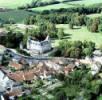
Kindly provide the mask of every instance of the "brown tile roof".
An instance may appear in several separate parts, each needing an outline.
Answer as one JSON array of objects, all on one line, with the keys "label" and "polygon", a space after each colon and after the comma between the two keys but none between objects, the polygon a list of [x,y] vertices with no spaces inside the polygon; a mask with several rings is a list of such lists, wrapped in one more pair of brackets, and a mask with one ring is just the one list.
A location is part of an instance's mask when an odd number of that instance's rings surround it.
[{"label": "brown tile roof", "polygon": [[10,61],[9,66],[15,68],[17,70],[22,69],[23,65],[15,62],[11,62]]},{"label": "brown tile roof", "polygon": [[46,75],[50,75],[55,74],[57,73],[55,69],[54,71],[54,68],[50,68],[45,65],[45,63],[41,62],[37,65],[37,66],[32,69],[30,69],[27,71],[28,70],[24,71],[17,71],[14,73],[9,73],[8,76],[12,79],[19,82],[19,81],[32,80],[36,78],[38,76],[39,78],[39,76],[44,74],[46,71]]},{"label": "brown tile roof", "polygon": [[5,94],[9,96],[9,97],[12,96],[17,96],[22,94],[22,90],[21,89],[18,89],[14,90],[11,92]]},{"label": "brown tile roof", "polygon": [[11,79],[16,81],[19,82],[27,80],[31,80],[35,78],[36,76],[34,72],[32,71],[23,71],[25,72],[21,71],[18,71],[14,73],[9,73],[8,75],[10,79],[11,77]]},{"label": "brown tile roof", "polygon": [[[54,69],[51,68],[49,68],[44,65],[40,63],[40,65],[32,69],[30,69],[29,71],[16,71],[15,73],[10,73],[8,75],[12,79],[19,82],[19,81],[32,80],[35,79],[38,76],[42,75],[43,73],[46,72],[46,75],[49,75],[49,74],[54,74],[56,73]],[[41,65],[41,66],[40,66]]]},{"label": "brown tile roof", "polygon": [[72,70],[76,67],[75,66],[74,64],[70,64],[66,66],[65,66],[63,70],[64,70],[64,73],[68,73],[67,74],[72,71],[74,71]]}]

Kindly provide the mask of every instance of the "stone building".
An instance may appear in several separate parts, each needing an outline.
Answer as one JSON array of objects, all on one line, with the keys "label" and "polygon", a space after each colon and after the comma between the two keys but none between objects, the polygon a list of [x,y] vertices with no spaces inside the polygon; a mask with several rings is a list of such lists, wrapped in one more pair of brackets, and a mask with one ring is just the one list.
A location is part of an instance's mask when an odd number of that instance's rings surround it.
[{"label": "stone building", "polygon": [[47,36],[45,40],[41,41],[37,41],[35,40],[31,37],[28,38],[27,43],[27,49],[32,50],[34,50],[40,53],[43,53],[51,50],[52,46],[51,48],[51,42],[49,38],[49,36]]}]

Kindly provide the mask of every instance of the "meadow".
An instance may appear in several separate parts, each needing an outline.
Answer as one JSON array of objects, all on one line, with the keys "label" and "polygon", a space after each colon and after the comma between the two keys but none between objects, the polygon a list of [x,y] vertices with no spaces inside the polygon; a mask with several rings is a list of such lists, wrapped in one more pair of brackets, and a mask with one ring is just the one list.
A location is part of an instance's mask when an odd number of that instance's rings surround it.
[{"label": "meadow", "polygon": [[37,11],[41,11],[54,9],[67,8],[75,7],[75,4],[74,6],[72,5],[67,4],[63,3],[58,4],[48,5],[46,6],[33,8],[29,10]]},{"label": "meadow", "polygon": [[87,17],[92,18],[101,17],[102,15],[102,13],[99,13],[95,14],[91,14],[87,15]]},{"label": "meadow", "polygon": [[[33,1],[37,1],[35,0],[0,0],[0,8],[9,8],[13,9],[19,7],[19,6],[23,6],[27,4],[31,4]],[[39,0],[42,2],[48,2],[53,0]],[[56,1],[60,1],[60,2],[65,0],[58,0]]]},{"label": "meadow", "polygon": [[0,18],[5,21],[8,21],[10,19],[15,21],[13,22],[19,23],[23,23],[23,22],[29,15],[33,15],[34,13],[33,12],[29,12],[24,10],[11,10],[13,11],[1,12],[0,13]]},{"label": "meadow", "polygon": [[79,0],[81,1],[77,1],[67,2],[70,4],[74,4],[77,5],[75,4],[87,6],[95,4],[99,4],[102,3],[102,0]]},{"label": "meadow", "polygon": [[[102,1],[102,0],[96,0],[98,1],[94,0],[89,0],[91,1],[87,0],[82,0],[80,1],[67,2],[63,3],[50,5],[45,6],[41,7],[38,7],[30,9],[31,10],[35,11],[39,11],[40,12],[41,11],[54,9],[67,8],[76,7],[83,4],[89,5],[90,4],[94,4],[96,2],[97,3],[101,3]],[[0,12],[0,18],[4,20],[12,19],[16,22],[18,23],[18,22],[22,23],[22,20],[23,22],[25,18],[31,14],[34,14],[31,12],[20,10],[16,10],[14,11]],[[30,3],[35,0],[6,0],[6,3],[4,0],[0,0],[0,7],[13,8],[17,8],[19,6],[25,5]],[[93,15],[89,15],[89,17],[100,16],[100,14],[95,14]],[[48,2],[52,0],[50,0],[41,0],[41,2]],[[61,2],[61,1],[65,1],[63,0],[57,0]]]},{"label": "meadow", "polygon": [[[77,1],[67,2],[69,3],[66,2],[62,4],[63,3],[56,5],[52,4],[54,5],[43,6],[45,7],[40,7],[32,8],[32,10],[48,10],[53,9],[66,8],[73,7],[69,4],[76,5],[74,6],[79,5],[87,5],[85,6],[99,3],[102,3],[102,0],[80,0],[82,1]],[[6,8],[16,8],[20,6],[23,6],[27,4],[30,4],[33,3],[31,2],[36,0],[6,0],[7,1],[3,0],[0,0],[0,8],[3,8],[1,7]],[[39,0],[42,2],[48,2],[53,0]],[[64,0],[56,0],[62,2],[62,1],[66,1]]]},{"label": "meadow", "polygon": [[29,4],[34,0],[0,0],[0,8],[3,8],[1,7],[6,8],[16,8],[20,6],[27,5],[25,4]]},{"label": "meadow", "polygon": [[41,11],[54,9],[67,8],[75,7],[82,6],[88,6],[96,4],[98,4],[102,3],[102,0],[82,0],[78,1],[74,1],[68,2],[57,4],[49,5],[41,7],[38,7],[30,9],[30,10],[37,11]]},{"label": "meadow", "polygon": [[[88,28],[84,26],[77,28],[73,29],[69,29],[69,26],[66,24],[62,25],[64,24],[59,24],[61,25],[57,25],[57,28],[63,28],[65,33],[65,35],[63,39],[61,40],[67,40],[71,41],[69,40],[74,41],[78,41],[76,40],[85,41],[83,40],[91,41],[95,42],[97,47],[99,47],[102,43],[102,33],[93,33],[88,31],[87,29]],[[56,39],[58,40],[55,40],[55,43],[53,45],[57,46],[60,40]]]},{"label": "meadow", "polygon": [[[66,35],[63,39],[73,40],[72,41],[78,40],[85,41],[83,40],[91,41],[95,42],[97,45],[98,47],[101,43],[102,45],[102,33],[93,33],[89,32],[85,26],[82,27],[78,29],[69,29],[68,25],[57,25],[58,28],[64,28],[64,30]],[[75,7],[81,5],[89,6],[89,5],[102,3],[102,0],[83,0],[79,1],[76,1],[63,3],[50,5],[45,6],[41,7],[32,8],[33,11],[39,11],[48,10],[55,9],[66,8]],[[29,12],[24,10],[13,10],[5,12],[0,12],[0,18],[6,21],[9,19],[13,20],[17,23],[23,23],[23,22],[29,15],[33,15],[34,14],[33,12]],[[14,8],[18,8],[16,7],[31,3],[34,0],[6,0],[6,3],[4,0],[0,0],[0,7]],[[102,14],[102,13],[100,14],[93,14],[87,15],[87,16],[92,18],[101,16]],[[55,40],[55,41],[54,45],[58,45],[58,42],[61,40]],[[51,0],[41,0],[41,1],[45,2],[47,1],[47,2]],[[57,0],[60,1],[64,1],[62,0]]]}]

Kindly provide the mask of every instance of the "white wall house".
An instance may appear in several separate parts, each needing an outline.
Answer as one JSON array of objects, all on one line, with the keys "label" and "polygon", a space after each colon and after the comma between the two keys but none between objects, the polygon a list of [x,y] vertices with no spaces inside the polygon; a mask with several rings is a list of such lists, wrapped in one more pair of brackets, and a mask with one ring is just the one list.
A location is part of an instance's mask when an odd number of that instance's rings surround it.
[{"label": "white wall house", "polygon": [[6,49],[3,45],[0,45],[0,63],[1,65],[2,58],[4,53]]},{"label": "white wall house", "polygon": [[51,50],[51,42],[49,38],[49,36],[47,36],[45,40],[41,41],[36,41],[34,40],[30,37],[28,38],[27,43],[27,49],[32,50],[38,51],[39,53],[43,53],[47,51]]},{"label": "white wall house", "polygon": [[12,91],[13,81],[8,78],[8,76],[6,76],[0,69],[0,92],[5,92],[9,87]]}]

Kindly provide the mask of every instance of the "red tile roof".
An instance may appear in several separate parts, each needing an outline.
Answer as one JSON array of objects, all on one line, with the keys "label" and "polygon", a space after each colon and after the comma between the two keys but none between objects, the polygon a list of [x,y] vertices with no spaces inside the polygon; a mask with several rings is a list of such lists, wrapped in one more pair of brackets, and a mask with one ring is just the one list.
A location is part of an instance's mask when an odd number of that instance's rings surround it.
[{"label": "red tile roof", "polygon": [[8,74],[9,78],[12,78],[10,79],[14,80],[18,82],[21,81],[30,80],[34,79],[36,76],[34,72],[30,70],[28,71],[18,71],[14,73],[10,73]]},{"label": "red tile roof", "polygon": [[10,61],[9,66],[15,68],[17,70],[22,69],[23,65],[15,62],[11,62]]},{"label": "red tile roof", "polygon": [[9,96],[9,97],[12,96],[17,96],[22,94],[22,90],[18,89],[14,90],[11,92],[5,94]]}]

